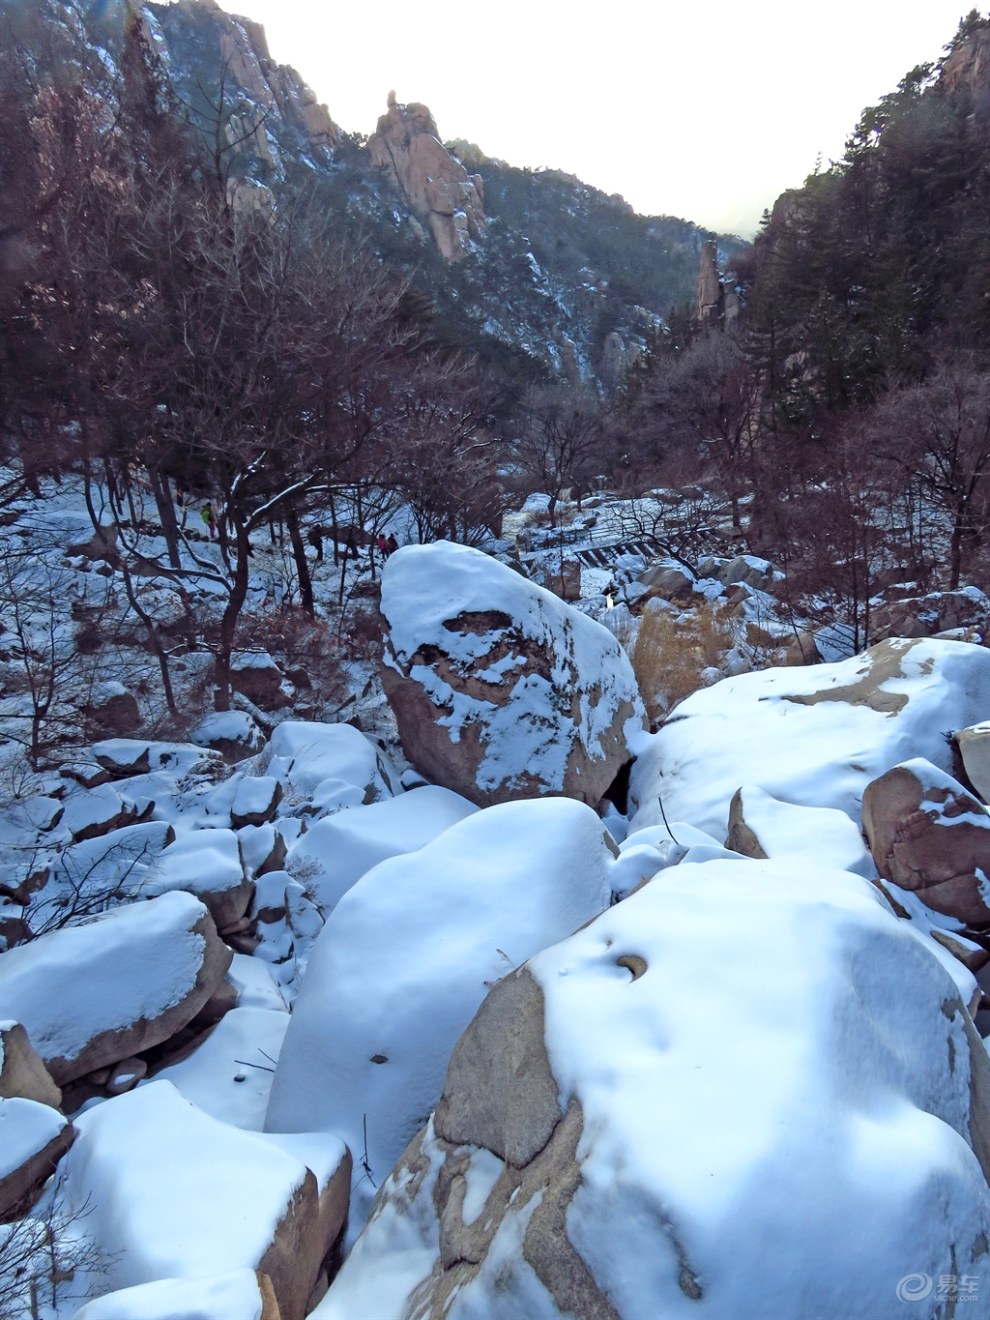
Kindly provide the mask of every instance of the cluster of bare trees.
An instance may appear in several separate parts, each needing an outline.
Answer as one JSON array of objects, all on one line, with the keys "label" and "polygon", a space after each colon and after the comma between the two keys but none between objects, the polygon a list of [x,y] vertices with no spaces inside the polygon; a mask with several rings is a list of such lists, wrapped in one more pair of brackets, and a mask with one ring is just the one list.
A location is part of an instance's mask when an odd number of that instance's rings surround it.
[{"label": "cluster of bare trees", "polygon": [[[438,350],[405,280],[302,188],[276,196],[233,175],[222,80],[213,133],[192,130],[135,21],[127,31],[118,69],[112,76],[80,46],[61,59],[50,27],[27,31],[6,14],[0,44],[0,102],[16,105],[15,130],[0,147],[4,194],[16,193],[16,212],[0,230],[0,387],[0,437],[30,486],[44,473],[81,472],[93,521],[115,524],[125,588],[159,661],[167,701],[174,706],[164,642],[133,585],[136,572],[219,591],[224,606],[209,642],[216,660],[216,700],[223,709],[230,701],[230,664],[249,587],[253,535],[277,523],[291,545],[302,608],[313,614],[313,594],[302,526],[306,517],[374,501],[369,491],[387,486],[414,509],[422,534],[469,536],[491,516],[494,461],[483,431],[486,393],[466,358]],[[176,514],[176,496],[209,505],[220,556],[207,555]],[[167,550],[150,565],[143,549],[136,486],[153,500]]]}]

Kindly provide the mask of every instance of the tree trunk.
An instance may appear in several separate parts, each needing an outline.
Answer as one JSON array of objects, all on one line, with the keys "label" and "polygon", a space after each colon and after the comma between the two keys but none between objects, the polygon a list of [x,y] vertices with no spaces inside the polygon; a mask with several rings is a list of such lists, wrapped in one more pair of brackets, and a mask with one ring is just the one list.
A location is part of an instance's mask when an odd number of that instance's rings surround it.
[{"label": "tree trunk", "polygon": [[289,534],[292,551],[298,574],[301,603],[303,609],[310,617],[314,617],[315,611],[312,583],[303,541],[300,532],[297,513],[294,507],[290,506],[286,513],[285,521]]},{"label": "tree trunk", "polygon": [[248,565],[249,539],[247,529],[239,523],[234,523],[233,528],[236,558],[233,567],[231,590],[221,619],[215,663],[215,683],[214,702],[216,711],[226,711],[230,709],[232,696],[231,679],[232,655],[239,617],[247,596],[249,581]]},{"label": "tree trunk", "polygon": [[164,476],[153,466],[149,471],[150,484],[155,500],[171,567],[177,571],[181,569],[179,550],[179,533],[168,478]]}]

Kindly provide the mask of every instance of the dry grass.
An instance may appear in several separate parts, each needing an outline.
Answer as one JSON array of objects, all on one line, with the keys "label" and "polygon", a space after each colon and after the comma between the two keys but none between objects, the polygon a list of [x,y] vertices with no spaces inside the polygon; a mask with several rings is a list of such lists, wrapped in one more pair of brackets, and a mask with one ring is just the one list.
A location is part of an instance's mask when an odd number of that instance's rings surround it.
[{"label": "dry grass", "polygon": [[735,637],[732,622],[723,608],[707,603],[689,615],[650,610],[643,614],[631,659],[651,723],[656,727],[678,703],[707,684],[705,671],[720,668],[725,653],[734,645]]}]

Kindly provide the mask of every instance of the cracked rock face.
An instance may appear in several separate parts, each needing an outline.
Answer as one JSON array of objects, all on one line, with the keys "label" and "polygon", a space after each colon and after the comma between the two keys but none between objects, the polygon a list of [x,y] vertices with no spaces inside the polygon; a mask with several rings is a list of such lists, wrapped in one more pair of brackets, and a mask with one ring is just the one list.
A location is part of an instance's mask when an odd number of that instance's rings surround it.
[{"label": "cracked rock face", "polygon": [[567,796],[595,806],[628,758],[628,738],[643,727],[644,714],[631,664],[610,632],[508,568],[474,549],[441,542],[404,548],[391,557],[383,577],[381,608],[386,627],[383,686],[396,717],[405,753],[423,775],[482,806],[538,796]]},{"label": "cracked rock face", "polygon": [[868,785],[863,798],[863,825],[879,873],[902,888],[915,891],[927,906],[971,924],[986,925],[990,920],[990,817],[983,805],[948,774],[921,757],[896,766]]},{"label": "cracked rock face", "polygon": [[486,224],[483,206],[483,185],[479,176],[469,176],[463,166],[451,157],[439,139],[436,124],[428,108],[420,103],[398,104],[392,93],[389,98],[387,113],[379,119],[376,132],[369,140],[368,147],[374,164],[385,171],[396,191],[416,218],[429,228],[443,256],[450,262],[464,258],[483,236]]}]

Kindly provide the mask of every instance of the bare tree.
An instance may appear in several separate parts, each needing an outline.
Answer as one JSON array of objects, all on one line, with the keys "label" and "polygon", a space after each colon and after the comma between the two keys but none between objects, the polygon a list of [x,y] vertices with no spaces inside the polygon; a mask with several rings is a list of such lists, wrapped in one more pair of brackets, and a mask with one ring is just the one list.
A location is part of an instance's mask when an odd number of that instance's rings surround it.
[{"label": "bare tree", "polygon": [[951,590],[957,589],[969,558],[990,534],[990,380],[984,363],[970,353],[943,359],[925,381],[893,391],[876,409],[871,419],[876,452],[906,475],[930,507],[945,519],[947,534],[946,586]]}]

